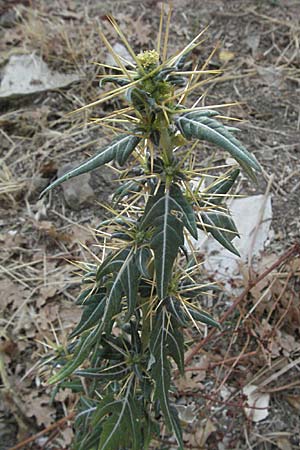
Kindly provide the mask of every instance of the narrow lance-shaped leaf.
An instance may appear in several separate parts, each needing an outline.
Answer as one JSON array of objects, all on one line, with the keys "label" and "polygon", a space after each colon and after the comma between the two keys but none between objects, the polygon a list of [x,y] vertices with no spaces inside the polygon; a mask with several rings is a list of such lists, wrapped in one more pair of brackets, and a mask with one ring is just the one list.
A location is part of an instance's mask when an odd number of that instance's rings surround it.
[{"label": "narrow lance-shaped leaf", "polygon": [[261,170],[260,166],[255,158],[220,122],[210,117],[200,114],[196,110],[196,112],[189,113],[179,116],[176,121],[177,126],[183,135],[188,139],[195,138],[213,143],[228,151],[247,172],[249,175],[254,176],[253,169],[259,171]]},{"label": "narrow lance-shaped leaf", "polygon": [[76,371],[75,374],[76,375],[87,378],[96,379],[101,379],[106,381],[109,380],[113,380],[113,381],[122,379],[123,378],[129,373],[129,368],[123,365],[119,366],[109,367],[104,369],[99,367],[95,368],[90,368]]},{"label": "narrow lance-shaped leaf", "polygon": [[[106,306],[102,316],[103,328],[101,329],[109,329],[111,325],[111,319],[113,315],[119,312],[121,299],[124,291],[124,286],[128,288],[126,293],[127,297],[131,303],[129,306],[129,310],[131,311],[135,304],[135,299],[131,296],[137,295],[138,283],[136,287],[128,286],[128,282],[127,279],[134,256],[133,250],[131,249],[123,261],[117,272],[113,273],[112,277],[107,284],[108,288],[107,299]],[[138,273],[137,268],[135,273]]]},{"label": "narrow lance-shaped leaf", "polygon": [[169,326],[167,328],[167,334],[168,352],[170,356],[174,359],[181,374],[183,375],[184,371],[184,343],[183,334],[180,328],[180,324],[178,322],[175,318],[171,318]]},{"label": "narrow lance-shaped leaf", "polygon": [[49,191],[55,187],[68,180],[79,175],[89,172],[115,159],[116,159],[119,164],[124,164],[127,159],[132,152],[138,144],[140,142],[141,138],[131,135],[120,135],[111,143],[102,149],[94,156],[88,159],[80,165],[60,177],[51,184],[41,193],[41,197]]},{"label": "narrow lance-shaped leaf", "polygon": [[139,285],[140,273],[136,264],[135,255],[133,255],[127,265],[123,275],[121,279],[122,286],[126,295],[127,301],[127,313],[123,320],[127,321],[133,313],[136,305],[138,291]]},{"label": "narrow lance-shaped leaf", "polygon": [[70,335],[70,339],[80,334],[84,331],[90,328],[96,324],[98,320],[102,317],[105,306],[105,296],[103,293],[102,296],[98,296],[98,301],[93,303],[86,306],[83,312],[81,319],[79,323]]},{"label": "narrow lance-shaped leaf", "polygon": [[240,172],[240,169],[233,169],[222,178],[212,185],[208,187],[205,191],[200,193],[200,197],[204,196],[203,202],[200,203],[200,206],[204,206],[206,204],[212,204],[219,205],[224,199],[223,195],[227,194],[233,185],[237,178]]},{"label": "narrow lance-shaped leaf", "polygon": [[170,193],[172,200],[172,204],[173,208],[177,210],[178,212],[182,214],[181,220],[185,226],[189,231],[194,238],[197,239],[197,227],[196,223],[195,214],[192,206],[189,202],[184,196],[180,188],[177,184],[173,184],[170,188]]},{"label": "narrow lance-shaped leaf", "polygon": [[77,345],[76,350],[72,356],[70,360],[57,374],[50,378],[49,383],[53,384],[62,380],[72,374],[83,362],[88,356],[90,352],[92,347],[98,338],[102,330],[101,327],[101,323],[91,332],[83,336]]},{"label": "narrow lance-shaped leaf", "polygon": [[240,256],[239,252],[231,242],[234,237],[239,236],[238,231],[236,227],[232,218],[228,215],[222,212],[212,211],[202,212],[201,213],[201,223],[199,226],[207,232],[210,232],[213,237],[224,247],[231,252],[238,256]]},{"label": "narrow lance-shaped leaf", "polygon": [[109,83],[107,82],[113,83],[119,86],[125,86],[129,84],[131,82],[127,79],[118,77],[112,77],[108,76],[102,78],[99,83],[99,87],[102,88],[104,84]]},{"label": "narrow lance-shaped leaf", "polygon": [[151,258],[151,250],[147,247],[143,247],[139,249],[138,248],[136,259],[137,268],[138,268],[142,276],[146,278],[150,278],[150,275],[148,269],[148,265]]},{"label": "narrow lance-shaped leaf", "polygon": [[130,447],[133,450],[140,450],[142,447],[142,435],[140,415],[141,411],[138,402],[135,401],[129,391],[130,384],[125,396],[125,397],[117,400],[110,395],[106,397],[102,400],[93,417],[93,426],[97,426],[100,422],[102,427],[102,431],[100,435],[99,450],[117,450]]},{"label": "narrow lance-shaped leaf", "polygon": [[153,235],[151,241],[151,246],[155,255],[155,264],[157,283],[157,288],[158,294],[161,299],[167,295],[168,286],[171,278],[173,264],[178,252],[179,247],[184,244],[183,227],[182,223],[170,212],[177,209],[174,201],[173,201],[169,190],[164,191],[164,186],[162,186],[154,197],[151,197],[146,207],[144,217],[142,218],[141,227],[142,229],[154,227]]},{"label": "narrow lance-shaped leaf", "polygon": [[190,326],[193,321],[197,321],[215,327],[220,328],[220,324],[208,313],[202,310],[196,309],[195,307],[184,304],[179,300],[175,298],[169,297],[167,306],[170,313],[175,319],[179,324],[181,326],[186,327]]},{"label": "narrow lance-shaped leaf", "polygon": [[169,399],[169,392],[171,380],[171,367],[168,358],[168,340],[169,336],[167,327],[171,325],[168,322],[168,313],[164,307],[160,312],[157,313],[155,323],[151,334],[150,343],[151,360],[150,365],[151,374],[155,382],[155,389],[154,398],[159,400],[161,409],[163,413],[168,428],[173,431],[176,437],[179,449],[183,450],[183,446],[181,430],[176,411],[170,404]]}]

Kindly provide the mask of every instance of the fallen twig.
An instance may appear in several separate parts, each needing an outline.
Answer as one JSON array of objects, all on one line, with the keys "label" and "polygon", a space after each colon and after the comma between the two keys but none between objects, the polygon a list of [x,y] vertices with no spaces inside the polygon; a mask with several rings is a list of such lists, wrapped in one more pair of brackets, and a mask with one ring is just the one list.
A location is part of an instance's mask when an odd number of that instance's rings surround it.
[{"label": "fallen twig", "polygon": [[[276,261],[260,275],[255,279],[250,279],[248,285],[233,303],[229,309],[224,313],[219,322],[222,323],[227,319],[244,298],[251,290],[255,286],[275,269],[292,256],[300,254],[300,243],[296,243],[292,246]],[[185,361],[185,364],[189,364],[195,354],[197,354],[202,347],[207,343],[216,332],[216,328],[212,328],[206,337],[196,344],[194,348],[190,351],[188,356]],[[178,374],[176,371],[176,375]]]},{"label": "fallen twig", "polygon": [[73,412],[52,424],[43,430],[28,438],[7,450],[18,450],[23,448],[30,443],[34,441],[48,432],[61,427],[61,426],[65,424],[66,421],[70,420],[75,416],[75,412]]}]

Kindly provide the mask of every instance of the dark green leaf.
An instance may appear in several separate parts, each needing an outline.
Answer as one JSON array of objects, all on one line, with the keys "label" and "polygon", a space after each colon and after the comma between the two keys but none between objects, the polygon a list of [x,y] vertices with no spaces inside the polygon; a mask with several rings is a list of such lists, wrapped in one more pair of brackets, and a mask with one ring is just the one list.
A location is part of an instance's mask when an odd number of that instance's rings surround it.
[{"label": "dark green leaf", "polygon": [[125,86],[131,82],[127,79],[125,79],[117,77],[113,77],[107,76],[109,77],[105,77],[100,80],[99,85],[100,88],[104,86],[103,85],[109,82],[113,83],[119,86]]},{"label": "dark green leaf", "polygon": [[181,116],[175,121],[182,134],[188,139],[195,138],[213,143],[228,151],[244,169],[246,169],[248,174],[254,175],[253,170],[260,171],[261,169],[255,157],[250,153],[246,149],[221,123],[216,120],[202,114],[196,111]]},{"label": "dark green leaf", "polygon": [[194,213],[192,207],[185,198],[177,184],[172,184],[170,189],[165,191],[165,185],[161,186],[156,195],[150,198],[146,206],[144,215],[141,222],[141,228],[155,227],[151,243],[151,247],[154,251],[155,255],[155,264],[159,297],[162,298],[166,297],[168,286],[170,281],[173,264],[178,252],[179,247],[184,244],[182,224],[186,227],[195,238],[197,238],[197,231]]},{"label": "dark green leaf", "polygon": [[98,296],[98,303],[94,302],[86,306],[79,323],[70,335],[70,339],[71,339],[80,334],[84,331],[94,326],[102,316],[105,308],[106,301],[105,295],[103,294],[100,296]]},{"label": "dark green leaf", "polygon": [[[187,307],[187,311],[185,312],[188,318],[189,314],[190,314],[192,318],[196,321],[198,321],[206,324],[221,329],[220,325],[217,321],[213,319],[213,317],[204,311],[199,310],[191,307]],[[184,310],[186,308],[183,308],[183,312]],[[189,320],[191,320],[190,317]]]},{"label": "dark green leaf", "polygon": [[198,225],[207,232],[210,232],[215,239],[224,247],[236,255],[240,257],[238,250],[234,246],[231,241],[234,237],[239,236],[238,231],[232,219],[229,215],[222,212],[210,211],[201,212],[201,225]]},{"label": "dark green leaf", "polygon": [[101,402],[93,418],[93,424],[94,426],[101,422],[102,428],[98,449],[101,450],[120,450],[120,448],[129,448],[133,450],[140,450],[143,448],[141,424],[141,411],[139,403],[131,396],[128,388],[125,397],[117,400],[110,396],[105,397]]},{"label": "dark green leaf", "polygon": [[135,193],[140,191],[142,186],[141,184],[134,181],[127,181],[129,182],[122,183],[116,190],[113,196],[113,200],[117,203],[122,198],[130,194]]},{"label": "dark green leaf", "polygon": [[151,246],[155,255],[155,264],[158,296],[162,299],[167,295],[168,288],[172,272],[173,264],[178,252],[179,247],[184,244],[183,227],[182,223],[171,213],[172,209],[177,210],[177,204],[170,194],[169,190],[164,191],[164,186],[161,186],[156,195],[150,198],[146,206],[144,215],[141,224],[141,228],[145,229],[150,227],[154,227],[153,236],[151,240]]},{"label": "dark green leaf", "polygon": [[191,205],[188,201],[184,196],[180,188],[177,184],[172,184],[170,190],[170,194],[174,203],[173,207],[182,214],[181,219],[184,225],[189,231],[194,238],[197,239],[197,227],[195,218],[195,214]]},{"label": "dark green leaf", "polygon": [[144,91],[138,88],[134,87],[129,89],[128,90],[126,94],[126,98],[129,102],[133,104],[134,108],[143,113],[151,113],[151,112],[155,107],[155,100]]},{"label": "dark green leaf", "polygon": [[150,275],[148,269],[148,265],[152,255],[150,249],[147,247],[142,247],[137,251],[136,262],[138,268],[142,276],[149,279]]},{"label": "dark green leaf", "polygon": [[94,330],[82,337],[77,345],[75,352],[71,356],[70,361],[66,363],[64,367],[55,375],[50,378],[49,383],[53,384],[62,380],[72,374],[83,362],[88,356],[90,352],[92,347],[97,340],[102,331],[101,322]]},{"label": "dark green leaf", "polygon": [[115,159],[122,165],[138,144],[140,142],[141,138],[131,135],[120,135],[111,143],[107,146],[102,149],[94,156],[90,158],[84,162],[76,168],[66,173],[56,180],[41,193],[41,196],[45,195],[48,191],[68,180],[84,173],[89,172]]},{"label": "dark green leaf", "polygon": [[117,366],[113,367],[109,367],[104,369],[102,368],[91,368],[83,370],[79,370],[75,372],[75,376],[76,375],[86,378],[98,379],[107,380],[120,380],[126,376],[129,372],[129,368],[122,366]]},{"label": "dark green leaf", "polygon": [[224,199],[224,195],[228,193],[231,188],[236,180],[240,172],[240,169],[233,169],[226,174],[225,177],[209,186],[209,187],[200,194],[203,194],[204,198],[203,204],[200,204],[200,206],[205,206],[205,204],[213,204],[217,205],[221,203]]},{"label": "dark green leaf", "polygon": [[169,393],[171,378],[171,370],[170,363],[168,359],[168,352],[170,351],[168,347],[168,328],[170,325],[168,318],[170,317],[164,307],[157,314],[150,339],[150,345],[151,359],[150,364],[151,374],[155,382],[155,386],[154,399],[159,400],[161,409],[163,413],[168,428],[174,432],[180,450],[183,450],[182,432],[176,414],[169,401]]}]

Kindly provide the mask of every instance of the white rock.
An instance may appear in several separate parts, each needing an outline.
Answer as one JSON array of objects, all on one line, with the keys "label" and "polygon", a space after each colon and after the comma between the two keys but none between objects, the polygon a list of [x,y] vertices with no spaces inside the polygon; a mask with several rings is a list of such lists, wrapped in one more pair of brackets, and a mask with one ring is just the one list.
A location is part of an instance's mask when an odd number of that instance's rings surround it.
[{"label": "white rock", "polygon": [[216,278],[225,280],[239,272],[240,262],[247,262],[248,257],[258,256],[265,246],[268,240],[272,238],[271,226],[272,214],[271,196],[258,195],[250,197],[235,199],[230,203],[230,209],[232,216],[241,237],[235,237],[232,242],[239,252],[242,258],[240,258],[222,247],[211,235],[207,236],[204,232],[199,231],[197,241],[191,239],[196,249],[205,255],[205,269],[214,274]]},{"label": "white rock", "polygon": [[[93,190],[89,183],[91,177],[90,173],[86,173],[73,178],[61,184],[63,191],[64,199],[69,207],[75,210],[79,210],[83,206],[92,203],[95,197],[94,191]],[[67,172],[77,167],[77,165],[71,164],[66,164],[59,169],[57,176],[58,178]]]},{"label": "white rock", "polygon": [[252,421],[257,422],[264,420],[268,415],[268,410],[270,398],[270,394],[266,393],[261,393],[256,390],[258,386],[252,385],[248,385],[243,388],[243,394],[247,396],[247,403],[250,408],[244,408],[246,416],[252,420]]},{"label": "white rock", "polygon": [[[115,43],[112,48],[113,48],[114,52],[119,56],[122,62],[125,66],[127,66],[126,62],[132,63],[134,64],[133,58],[132,57],[124,45],[119,43]],[[106,63],[109,65],[114,66],[118,66],[118,65],[113,56],[110,52],[106,59]]]},{"label": "white rock", "polygon": [[66,86],[80,78],[75,74],[64,74],[51,71],[46,63],[38,56],[33,53],[32,54],[20,55],[14,55],[10,57],[9,61],[4,68],[1,75],[2,80],[0,87],[0,99],[23,95],[26,95],[51,89],[56,89]]}]

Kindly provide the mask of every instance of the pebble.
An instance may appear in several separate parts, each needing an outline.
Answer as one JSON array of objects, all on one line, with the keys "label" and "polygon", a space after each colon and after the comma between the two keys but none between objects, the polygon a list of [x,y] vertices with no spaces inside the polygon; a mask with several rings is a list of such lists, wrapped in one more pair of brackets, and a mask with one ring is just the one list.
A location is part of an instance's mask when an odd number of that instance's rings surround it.
[{"label": "pebble", "polygon": [[[63,195],[66,203],[71,209],[76,210],[80,210],[82,206],[85,206],[92,203],[95,198],[95,194],[92,188],[89,183],[91,179],[90,173],[86,173],[73,178],[65,182],[61,185],[63,191]],[[61,167],[58,171],[57,176],[58,178],[67,172],[77,167],[77,164],[68,163]]]}]

